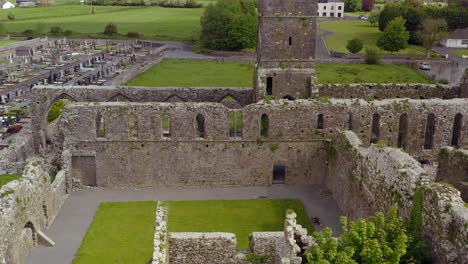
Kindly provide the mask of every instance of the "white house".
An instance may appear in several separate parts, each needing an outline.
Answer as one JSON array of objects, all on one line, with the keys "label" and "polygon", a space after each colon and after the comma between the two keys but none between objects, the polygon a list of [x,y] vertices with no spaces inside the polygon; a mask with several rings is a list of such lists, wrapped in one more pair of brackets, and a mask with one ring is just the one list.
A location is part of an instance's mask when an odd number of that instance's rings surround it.
[{"label": "white house", "polygon": [[319,0],[318,7],[317,16],[320,17],[335,17],[340,18],[344,17],[344,2],[341,0]]},{"label": "white house", "polygon": [[457,29],[449,33],[447,38],[442,44],[447,47],[450,48],[468,48],[468,28],[464,28],[466,29]]},{"label": "white house", "polygon": [[2,4],[2,9],[8,9],[15,8],[15,5],[8,1],[6,1],[6,2]]}]

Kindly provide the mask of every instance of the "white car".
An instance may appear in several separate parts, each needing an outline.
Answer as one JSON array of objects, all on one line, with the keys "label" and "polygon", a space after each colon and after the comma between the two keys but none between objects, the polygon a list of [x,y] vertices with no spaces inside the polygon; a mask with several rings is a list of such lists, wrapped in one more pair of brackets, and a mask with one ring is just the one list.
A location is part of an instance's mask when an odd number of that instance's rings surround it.
[{"label": "white car", "polygon": [[368,17],[363,15],[362,15],[358,17],[360,18],[358,19],[363,20],[368,20]]},{"label": "white car", "polygon": [[431,66],[426,62],[421,62],[419,66],[420,69],[423,70],[431,70]]}]

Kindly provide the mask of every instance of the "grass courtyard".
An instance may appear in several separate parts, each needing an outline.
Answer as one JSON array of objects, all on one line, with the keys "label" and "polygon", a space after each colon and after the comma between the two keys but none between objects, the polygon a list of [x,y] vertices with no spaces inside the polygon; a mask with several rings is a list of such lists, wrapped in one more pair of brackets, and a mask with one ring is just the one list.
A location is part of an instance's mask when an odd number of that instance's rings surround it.
[{"label": "grass courtyard", "polygon": [[5,175],[0,175],[0,188],[4,185],[14,180],[17,180],[21,178],[22,176],[23,175],[15,174],[3,174]]},{"label": "grass courtyard", "polygon": [[[209,86],[218,87],[252,87],[253,73],[253,64],[249,63],[229,62],[221,62],[190,60],[166,60],[161,63],[152,67],[152,68],[129,81],[126,85],[135,86],[161,87],[168,86],[195,87]],[[319,83],[343,83],[345,84],[354,83],[431,83],[423,74],[407,66],[403,65],[384,64],[380,65],[354,64],[317,64],[317,72]]]},{"label": "grass courtyard", "polygon": [[87,232],[81,246],[76,255],[73,264],[93,264],[114,263],[125,264],[142,263],[147,263],[151,260],[153,251],[153,242],[155,219],[156,202],[113,202],[109,203],[102,203],[99,208],[90,227]]},{"label": "grass courtyard", "polygon": [[284,199],[273,200],[269,199],[257,199],[255,200],[221,200],[199,201],[173,201],[167,202],[169,218],[168,224],[169,232],[228,232],[236,234],[239,249],[248,249],[249,245],[249,234],[254,231],[282,231],[284,227],[284,220],[286,209],[293,209],[298,215],[297,221],[311,232],[313,228],[302,202],[300,200]]},{"label": "grass courtyard", "polygon": [[[44,32],[48,32],[51,26],[59,26],[64,30],[70,30],[80,34],[95,34],[103,32],[105,26],[110,22],[116,23],[120,34],[125,34],[130,31],[143,33],[145,39],[172,40],[181,40],[185,41],[189,40],[194,36],[198,36],[200,29],[200,18],[203,12],[204,8],[177,8],[143,7],[105,6],[94,6],[96,13],[90,15],[90,6],[82,5],[60,5],[54,6],[27,8],[16,8],[13,10],[0,10],[0,21],[9,32],[23,32],[29,29]],[[13,12],[17,18],[13,21],[6,19],[9,12]]]},{"label": "grass courtyard", "polygon": [[[313,228],[301,200],[283,199],[272,200],[268,199],[257,199],[255,200],[216,200],[200,201],[169,201],[164,204],[168,206],[169,218],[168,227],[170,232],[230,232],[236,234],[239,249],[248,249],[249,234],[254,231],[283,231],[285,211],[292,208],[298,215],[298,222],[311,231]],[[148,263],[152,256],[156,202],[148,201],[146,202],[107,202],[101,204],[74,259],[73,264],[90,264],[117,263],[121,264]]]},{"label": "grass courtyard", "polygon": [[[344,21],[340,20],[332,20],[328,21],[323,21],[319,22],[319,27],[322,29],[334,32],[334,33],[325,37],[326,44],[329,50],[346,53],[350,52],[346,49],[347,41],[354,38],[358,38],[363,41],[365,47],[376,46],[377,40],[381,33],[377,26],[371,26],[368,21],[352,21],[348,20]],[[424,55],[424,48],[420,46],[409,45],[408,48],[400,51],[395,54],[405,54]],[[360,52],[363,53],[364,49]]]},{"label": "grass courtyard", "polygon": [[252,87],[253,77],[253,64],[240,62],[223,62],[209,61],[187,60],[164,60],[164,61],[126,83],[126,85],[137,86],[170,86],[193,87],[207,86],[210,87]]}]

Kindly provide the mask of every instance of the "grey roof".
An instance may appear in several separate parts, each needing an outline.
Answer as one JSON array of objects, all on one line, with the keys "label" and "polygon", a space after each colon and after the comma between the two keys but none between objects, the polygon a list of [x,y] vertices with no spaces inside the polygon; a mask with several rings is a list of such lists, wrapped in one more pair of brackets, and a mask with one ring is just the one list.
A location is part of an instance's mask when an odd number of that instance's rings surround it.
[{"label": "grey roof", "polygon": [[457,29],[449,33],[448,36],[449,39],[468,39],[468,28],[464,28],[466,29]]}]

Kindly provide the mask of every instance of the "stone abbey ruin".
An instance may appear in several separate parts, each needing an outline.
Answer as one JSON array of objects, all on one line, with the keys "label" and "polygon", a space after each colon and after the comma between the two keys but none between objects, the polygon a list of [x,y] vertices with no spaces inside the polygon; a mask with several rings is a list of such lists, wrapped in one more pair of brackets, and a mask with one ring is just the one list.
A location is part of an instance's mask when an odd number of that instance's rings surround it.
[{"label": "stone abbey ruin", "polygon": [[[35,86],[31,91],[32,128],[22,132],[21,139],[2,152],[1,169],[6,172],[22,172],[27,181],[12,184],[16,191],[8,193],[6,186],[1,189],[0,208],[0,263],[22,263],[30,251],[43,237],[69,194],[87,186],[107,187],[226,186],[268,186],[274,184],[298,185],[313,184],[325,186],[332,194],[343,214],[353,219],[369,216],[378,211],[387,211],[393,204],[399,204],[401,217],[408,217],[413,203],[413,196],[417,188],[424,188],[422,217],[424,238],[430,243],[436,263],[468,263],[468,257],[468,149],[468,70],[458,85],[421,84],[318,84],[315,74],[316,1],[302,0],[261,0],[259,4],[259,24],[254,87],[246,89],[219,87],[166,87],[150,88],[118,86]],[[154,263],[247,263],[236,253],[235,237],[224,234],[173,233],[168,249],[155,242]],[[251,239],[253,252],[272,256],[271,263],[297,263],[297,253],[287,237],[302,234],[308,244],[308,236],[295,224],[294,215],[288,215],[286,233],[254,233]],[[48,124],[47,115],[56,101],[63,98],[71,100],[56,123]],[[156,240],[162,237],[167,241],[164,209],[158,209],[156,223]],[[54,182],[50,184],[46,177],[52,172],[57,174]]]}]

